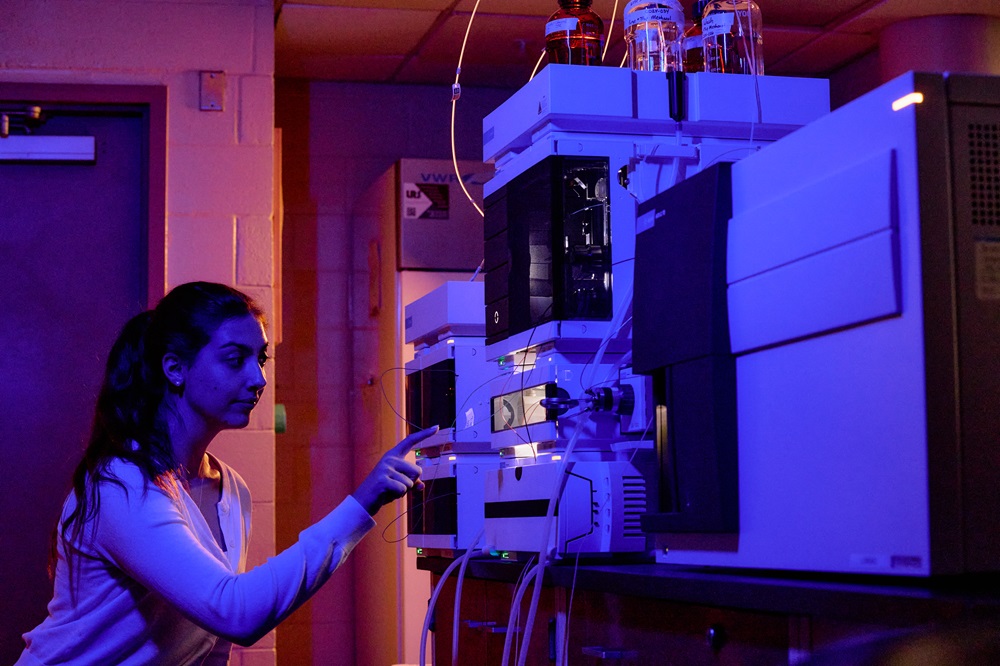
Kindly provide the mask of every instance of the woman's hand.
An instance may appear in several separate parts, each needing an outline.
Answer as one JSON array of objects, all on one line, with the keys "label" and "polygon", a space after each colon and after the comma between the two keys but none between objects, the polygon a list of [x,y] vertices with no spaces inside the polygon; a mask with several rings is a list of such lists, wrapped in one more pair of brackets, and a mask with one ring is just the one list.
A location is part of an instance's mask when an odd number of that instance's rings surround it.
[{"label": "woman's hand", "polygon": [[438,431],[438,426],[434,426],[409,435],[388,451],[383,456],[353,494],[355,498],[367,511],[373,517],[381,507],[405,495],[410,489],[415,487],[419,490],[423,488],[423,482],[419,480],[420,468],[416,465],[405,460],[405,456],[421,442]]}]

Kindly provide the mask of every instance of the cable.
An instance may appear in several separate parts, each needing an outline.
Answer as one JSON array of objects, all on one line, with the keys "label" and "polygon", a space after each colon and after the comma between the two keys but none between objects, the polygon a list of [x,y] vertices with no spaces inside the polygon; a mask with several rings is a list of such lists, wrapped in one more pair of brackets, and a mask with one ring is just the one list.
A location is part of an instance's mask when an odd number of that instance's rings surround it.
[{"label": "cable", "polygon": [[[519,375],[520,385],[518,396],[521,409],[521,426],[505,420],[505,431],[513,432],[515,437],[523,444],[531,445],[531,439],[530,426],[527,413],[524,407],[525,374],[528,370],[528,360],[533,338],[538,327],[547,322],[543,321],[534,325],[531,329],[526,343],[522,353],[522,360],[514,365],[515,369],[510,372],[500,390],[500,395],[495,397],[503,397],[509,394],[507,389],[511,380],[515,375]],[[554,303],[550,302],[538,318],[543,320],[552,308]],[[524,428],[526,438],[518,430],[520,426]],[[491,416],[495,416],[496,412],[491,407]],[[532,447],[533,457],[537,457],[534,447]],[[516,359],[517,351],[511,353]],[[515,370],[519,367],[520,371]]]},{"label": "cable", "polygon": [[[748,147],[744,146],[742,147],[734,148],[717,154],[715,158],[701,169],[703,171],[716,164],[723,161],[730,161],[722,159],[726,156],[736,153],[740,153],[748,151]],[[736,161],[742,159],[738,157],[731,161]]]},{"label": "cable", "polygon": [[[519,653],[519,647],[516,642],[516,636],[520,620],[520,599],[515,606],[513,599],[517,597],[517,591],[527,584],[526,579],[527,575],[532,571],[534,562],[536,558],[533,554],[527,560],[521,570],[515,583],[511,606],[511,610],[509,611],[508,628],[513,625],[513,633],[512,637],[514,649]],[[525,591],[528,588],[524,587]],[[515,662],[517,657],[515,656]]]},{"label": "cable", "polygon": [[[379,384],[385,402],[394,413],[398,419],[417,430],[428,426],[422,426],[407,419],[405,415],[400,413],[389,399],[384,386],[384,378],[389,372],[404,370],[407,368],[398,366],[387,369],[380,375]],[[503,375],[498,373],[470,390],[461,404],[457,406],[455,420],[446,426],[439,424],[444,428],[452,428],[457,429],[457,419],[469,402],[480,389]],[[473,421],[472,426],[491,421],[495,413],[490,409],[488,415]],[[457,371],[431,368],[426,368],[432,372],[452,374],[458,377]]]},{"label": "cable", "polygon": [[[532,341],[537,330],[541,323],[537,323],[532,328],[529,334],[524,350],[523,362],[520,374],[520,399],[522,411],[522,420],[527,441],[531,446],[533,457],[537,458],[537,449],[533,444],[528,420],[528,416],[524,408],[524,403],[525,375],[529,370],[527,366],[530,351],[532,347]],[[551,297],[548,305],[538,318],[544,323],[555,303],[554,296]],[[536,351],[535,359],[532,363],[532,370],[537,364],[537,358],[538,354]]]},{"label": "cable", "polygon": [[606,36],[604,49],[602,53],[602,63],[605,57],[611,41],[611,36],[615,22],[615,18],[617,14],[618,0],[615,0],[611,16],[608,32]]},{"label": "cable", "polygon": [[459,82],[461,67],[470,30],[481,0],[477,0],[471,13],[462,44],[456,69],[455,81],[452,87],[450,133],[452,159],[456,176],[463,192],[480,216],[484,217],[484,211],[473,198],[466,187],[458,166],[455,138],[455,126],[456,104],[461,94],[461,88]]},{"label": "cable", "polygon": [[[633,286],[631,283],[623,296],[622,304],[615,314],[610,324],[607,332],[595,353],[592,365],[596,373],[606,350],[611,341],[623,328],[625,324],[625,314],[631,308],[633,293]],[[598,381],[593,385],[598,385]]]},{"label": "cable", "polygon": [[469,282],[474,282],[480,273],[483,269],[485,264],[485,257],[480,263],[469,280]]},{"label": "cable", "polygon": [[389,398],[386,392],[384,382],[384,378],[388,373],[401,370],[405,372],[406,368],[397,366],[389,368],[382,372],[379,378],[379,387],[386,403],[396,416],[402,421],[408,425],[416,429],[422,429],[419,425],[411,422],[402,414],[397,410],[395,406]]},{"label": "cable", "polygon": [[569,639],[570,633],[570,623],[577,576],[580,557],[579,551],[575,560],[573,577],[570,588],[570,595],[567,606],[566,615],[566,621],[564,629],[564,637],[562,654],[562,658],[560,666],[568,666]]},{"label": "cable", "polygon": [[[532,574],[538,576],[538,581],[544,580],[544,570],[550,556],[549,543],[554,527],[554,518],[555,508],[564,490],[567,479],[567,468],[572,458],[572,454],[583,430],[586,412],[581,411],[580,418],[560,461],[552,494],[549,499],[545,522],[542,532],[544,540],[539,551],[539,562]],[[622,300],[622,305],[617,309],[606,333],[598,347],[592,362],[595,369],[599,368],[606,350],[611,341],[623,328],[626,315],[630,308],[632,299],[632,289],[631,284]],[[523,666],[526,657],[542,587],[537,581],[533,591],[521,644],[525,647],[518,660],[518,665]],[[519,590],[511,614],[513,615],[527,586],[527,580]],[[509,655],[509,644],[512,639],[509,635],[505,643],[505,654],[503,662],[505,666]],[[623,358],[614,365],[619,369]]]},{"label": "cable", "polygon": [[[655,415],[651,415],[647,422],[647,424],[645,428],[637,441],[641,443],[642,442],[646,441],[646,436],[649,432],[655,419]],[[634,464],[635,457],[641,449],[637,446],[633,451],[631,456],[629,459],[629,464]]]},{"label": "cable", "polygon": [[[501,399],[501,404],[498,409],[501,413],[501,418],[503,421],[503,432],[512,432],[517,439],[523,444],[531,444],[530,440],[521,435],[518,429],[520,426],[508,419],[502,414],[503,406],[506,402],[503,398],[513,393],[507,390],[512,378],[516,375],[520,375],[521,385],[516,391],[521,408],[521,417],[522,425],[524,425],[526,434],[530,437],[526,423],[527,419],[527,415],[524,409],[524,381],[523,372],[526,370],[522,369],[519,373],[514,370],[507,374],[498,396],[493,396]],[[522,359],[522,364],[527,365],[527,350],[525,350]],[[497,412],[493,410],[491,404],[491,418],[495,418]],[[516,415],[512,412],[515,406],[511,405],[512,414],[511,419]],[[513,352],[515,358],[517,352]],[[515,367],[520,364],[515,364]]]},{"label": "cable", "polygon": [[[566,470],[573,450],[582,430],[583,419],[578,424],[563,455],[563,459],[558,463],[560,467],[557,473],[557,480],[552,497],[550,498],[545,525],[542,531],[545,538],[544,544],[539,553],[539,561],[535,575],[540,576],[540,580],[544,580],[544,570],[550,556],[548,544],[549,536],[554,528],[554,509],[557,503],[557,498],[562,495],[567,477]],[[535,617],[541,593],[542,585],[536,584],[533,591],[525,624],[524,636],[521,644],[529,645]],[[518,660],[518,666],[524,666],[523,661]],[[526,656],[527,650],[522,654]]]},{"label": "cable", "polygon": [[[540,558],[539,563],[530,568],[521,583],[517,588],[512,602],[505,639],[503,653],[501,662],[501,666],[507,666],[509,659],[513,636],[517,631],[517,625],[516,618],[524,593],[528,586],[535,578],[542,566],[542,559]],[[540,589],[540,584],[536,584],[536,588]]]},{"label": "cable", "polygon": [[[549,539],[554,527],[554,520],[555,508],[565,487],[567,476],[566,471],[579,437],[582,432],[584,420],[580,419],[563,454],[563,459],[558,463],[560,467],[557,473],[557,481],[549,500],[543,532],[544,540],[539,553],[539,560],[540,576],[544,576],[544,569],[548,561]],[[608,331],[598,348],[594,365],[599,366],[607,346],[616,330],[620,327],[627,309],[624,305],[616,312]],[[534,589],[525,626],[524,637],[521,642],[530,646],[530,638],[541,592],[541,585],[536,585]],[[625,302],[631,303],[632,290],[631,285],[626,293]],[[517,666],[525,666],[522,659]],[[522,656],[526,656],[526,651]]]},{"label": "cable", "polygon": [[[542,531],[544,539],[543,544],[539,551],[539,559],[538,570],[543,574],[549,556],[548,549],[549,539],[554,527],[554,510],[564,489],[567,477],[566,470],[577,442],[583,430],[585,411],[581,409],[580,418],[560,461],[557,473],[557,481],[549,500],[545,523]],[[631,303],[632,291],[630,286],[623,300],[623,304],[617,311],[610,324],[607,332],[599,345],[593,361],[595,368],[599,366],[607,347],[612,339],[624,326],[623,321]],[[530,644],[530,638],[542,586],[536,585],[532,597],[526,622],[525,633],[521,643],[526,646]],[[527,654],[526,649],[517,663],[522,664]],[[524,594],[524,588],[518,590],[518,598]],[[505,649],[505,665],[510,649]],[[509,644],[511,636],[504,642]]]},{"label": "cable", "polygon": [[[526,575],[530,572],[536,559],[536,555],[532,554],[526,561],[520,572],[514,585],[514,594],[525,582]],[[513,596],[512,598],[512,607],[513,605]]]},{"label": "cable", "polygon": [[434,609],[439,595],[448,577],[454,569],[461,565],[461,558],[452,561],[442,574],[432,593],[425,616],[421,634],[419,653],[419,660],[420,666],[426,666],[426,642],[429,631]]},{"label": "cable", "polygon": [[531,580],[535,569],[532,563],[536,560],[533,554],[526,562],[521,571],[515,584],[508,620],[507,631],[505,637],[504,651],[501,665],[506,666],[509,658],[509,652],[512,645],[511,641],[516,641],[516,635],[520,619],[520,604],[523,598],[523,594]]},{"label": "cable", "polygon": [[[421,636],[419,654],[419,660],[420,666],[426,666],[426,641],[437,600],[450,574],[465,561],[478,552],[471,547],[464,556],[452,561],[442,574],[432,593],[425,616]],[[482,532],[476,537],[477,541],[482,536]]]},{"label": "cable", "polygon": [[[408,515],[411,510],[405,509],[389,522],[382,530],[381,535],[384,542],[392,544],[399,543],[407,539],[410,535],[408,531],[409,527],[407,525],[407,533],[400,538],[396,539],[390,539],[386,537],[386,532],[396,523]],[[460,493],[454,492],[436,496],[429,500],[425,498],[422,503],[424,505],[447,498],[458,496]],[[427,495],[437,479],[432,479],[426,482],[427,490]]]},{"label": "cable", "polygon": [[752,117],[750,123],[750,129],[748,153],[753,152],[755,125],[762,122],[762,108],[758,76],[759,74],[756,57],[756,40],[753,23],[753,18],[750,4],[752,0],[747,0],[746,19],[747,24],[745,30],[737,8],[737,0],[732,0],[735,18],[740,37],[744,48],[744,52],[748,57],[748,64],[754,87],[757,113],[756,120]]},{"label": "cable", "polygon": [[543,49],[529,77],[529,81],[533,79],[546,55],[546,51]]},{"label": "cable", "polygon": [[458,666],[458,646],[460,615],[462,588],[467,566],[472,554],[485,534],[485,526],[477,534],[472,541],[466,554],[461,558],[462,562],[460,567],[456,585],[456,590],[453,608],[452,662],[453,666]]}]

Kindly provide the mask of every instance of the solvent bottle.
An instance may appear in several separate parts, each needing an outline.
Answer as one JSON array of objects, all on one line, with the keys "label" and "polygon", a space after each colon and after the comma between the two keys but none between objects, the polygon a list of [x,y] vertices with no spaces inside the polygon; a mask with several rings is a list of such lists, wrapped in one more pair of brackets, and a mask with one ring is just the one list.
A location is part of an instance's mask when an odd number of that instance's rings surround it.
[{"label": "solvent bottle", "polygon": [[705,63],[705,71],[710,72],[764,75],[762,27],[762,18],[759,6],[752,0],[711,0],[705,4],[702,20],[702,27]]},{"label": "solvent bottle", "polygon": [[704,72],[704,55],[702,21],[702,17],[707,0],[697,0],[692,6],[692,21],[685,30],[682,40],[682,48],[684,69],[685,73]]},{"label": "solvent bottle", "polygon": [[564,64],[601,65],[604,40],[604,25],[598,14],[591,9],[592,0],[559,0],[559,9],[547,21],[545,30],[547,62]]},{"label": "solvent bottle", "polygon": [[626,5],[624,11],[625,38],[627,42],[629,67],[633,70],[644,71],[680,71],[682,67],[681,37],[684,29],[684,12],[679,0],[630,0]]}]

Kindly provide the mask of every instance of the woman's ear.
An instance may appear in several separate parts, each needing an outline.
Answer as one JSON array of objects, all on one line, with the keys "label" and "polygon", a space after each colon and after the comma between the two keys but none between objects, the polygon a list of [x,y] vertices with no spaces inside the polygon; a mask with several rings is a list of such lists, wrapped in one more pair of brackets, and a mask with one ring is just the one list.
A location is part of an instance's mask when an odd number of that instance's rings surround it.
[{"label": "woman's ear", "polygon": [[183,387],[185,371],[185,366],[179,357],[174,353],[168,353],[163,356],[162,363],[162,369],[168,383],[173,386],[178,388]]}]

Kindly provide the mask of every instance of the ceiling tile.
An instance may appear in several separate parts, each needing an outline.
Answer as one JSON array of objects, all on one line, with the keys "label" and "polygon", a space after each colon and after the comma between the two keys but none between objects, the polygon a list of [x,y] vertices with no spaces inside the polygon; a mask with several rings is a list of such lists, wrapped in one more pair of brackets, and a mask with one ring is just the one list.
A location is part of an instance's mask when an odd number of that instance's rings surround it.
[{"label": "ceiling tile", "polygon": [[765,73],[770,74],[773,65],[806,45],[821,33],[816,29],[771,27],[765,25],[763,36],[763,45],[765,68]]},{"label": "ceiling tile", "polygon": [[862,0],[759,0],[765,30],[770,26],[796,26],[817,28],[836,23],[840,17],[856,10],[860,5],[871,4],[870,0],[866,3]]},{"label": "ceiling tile", "polygon": [[[544,26],[532,18],[486,14],[482,15],[477,14],[469,30],[463,61],[463,69],[473,66],[487,66],[493,64],[524,64],[528,74],[544,48]],[[443,22],[429,37],[420,50],[419,56],[423,62],[450,62],[453,72],[458,60],[464,36],[469,24],[468,15],[454,15]]]},{"label": "ceiling tile", "polygon": [[[484,69],[464,69],[460,78],[460,84],[465,88],[480,87],[518,89],[527,82],[528,76],[524,69],[518,66],[498,64]],[[450,85],[454,80],[454,66],[436,62],[425,63],[418,57],[407,62],[397,75],[393,82],[413,84],[441,85],[443,93],[450,100]]]},{"label": "ceiling tile", "polygon": [[437,18],[438,11],[332,7],[314,5],[286,4],[281,9],[275,31],[276,52],[279,59],[284,52],[342,55],[406,55],[412,51]]},{"label": "ceiling tile", "polygon": [[455,0],[295,0],[295,2],[282,2],[281,6],[296,5],[313,5],[333,7],[376,8],[386,9],[443,11],[447,9],[453,4]]},{"label": "ceiling tile", "polygon": [[[524,81],[536,66],[544,50],[544,25],[535,18],[509,15],[477,14],[470,29],[463,62],[463,74],[472,67],[487,68],[494,66],[519,67],[524,70]],[[445,62],[449,65],[453,75],[468,22],[468,15],[455,15],[444,21],[421,48],[419,58],[424,64]],[[623,34],[619,25],[617,30],[611,33],[605,63],[616,65],[620,63],[625,52]]]},{"label": "ceiling tile", "polygon": [[394,73],[405,60],[403,56],[341,56],[315,53],[313,54],[295,54],[287,55],[278,60],[276,66],[276,76],[291,78],[303,78],[336,81],[365,82],[389,82]]},{"label": "ceiling tile", "polygon": [[[538,30],[544,34],[544,26],[546,21],[559,7],[557,0],[482,0],[476,11],[476,17],[489,14],[511,16],[534,17],[538,20]],[[612,22],[615,24],[614,31],[621,35],[623,13],[627,0],[594,0],[592,8],[601,18],[604,23],[607,35]],[[455,8],[455,12],[466,15],[471,13],[476,4],[476,0],[460,0]],[[686,11],[690,11],[690,7],[685,7]]]},{"label": "ceiling tile", "polygon": [[[342,80],[450,84],[454,79],[459,51],[476,0],[303,0],[279,2],[276,32],[276,68],[279,76],[315,76]],[[939,14],[974,13],[1000,17],[1000,0],[758,0],[763,12],[766,72],[776,75],[826,76],[876,49],[878,32],[885,26],[906,18]],[[519,88],[527,80],[543,49],[545,20],[558,8],[558,0],[482,0],[478,5],[465,53],[461,83]],[[594,0],[593,7],[604,20],[609,46],[604,62],[617,67],[625,53],[621,18],[626,0]],[[694,0],[681,0],[689,14]]]},{"label": "ceiling tile", "polygon": [[[559,9],[558,0],[482,0],[478,3],[477,14],[499,14],[543,17],[543,20]],[[603,19],[609,14],[614,4],[612,0],[595,0],[593,7]],[[456,6],[455,11],[465,13],[471,12],[476,5],[476,0],[460,0]]]},{"label": "ceiling tile", "polygon": [[1000,0],[887,0],[875,4],[869,10],[837,27],[839,31],[862,32],[877,33],[882,28],[893,23],[910,18],[940,15],[962,14],[1000,17]]},{"label": "ceiling tile", "polygon": [[824,33],[785,56],[781,58],[765,69],[767,74],[791,76],[826,76],[843,66],[873,50],[877,45],[877,40],[874,36],[866,34]]}]

